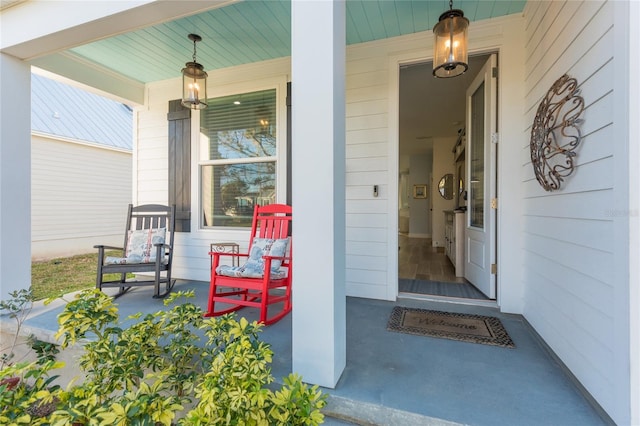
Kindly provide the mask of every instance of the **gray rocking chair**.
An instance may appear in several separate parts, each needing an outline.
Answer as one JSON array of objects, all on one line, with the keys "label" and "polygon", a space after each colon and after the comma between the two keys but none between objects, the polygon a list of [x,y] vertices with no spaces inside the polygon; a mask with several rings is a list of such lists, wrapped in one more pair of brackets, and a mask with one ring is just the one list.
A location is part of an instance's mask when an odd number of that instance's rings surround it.
[{"label": "gray rocking chair", "polygon": [[[93,246],[98,249],[98,259],[96,287],[101,290],[106,287],[121,288],[114,297],[119,297],[133,287],[142,286],[154,286],[154,298],[162,298],[170,293],[175,282],[171,277],[175,221],[175,206],[151,205],[143,205],[135,207],[129,203],[123,247],[117,247],[102,245]],[[143,273],[141,272],[154,272],[154,279],[142,280],[127,280],[127,274]],[[121,257],[106,256],[106,250],[121,250]],[[105,281],[104,274],[121,274],[118,280]],[[160,292],[161,284],[164,284],[164,292]]]}]

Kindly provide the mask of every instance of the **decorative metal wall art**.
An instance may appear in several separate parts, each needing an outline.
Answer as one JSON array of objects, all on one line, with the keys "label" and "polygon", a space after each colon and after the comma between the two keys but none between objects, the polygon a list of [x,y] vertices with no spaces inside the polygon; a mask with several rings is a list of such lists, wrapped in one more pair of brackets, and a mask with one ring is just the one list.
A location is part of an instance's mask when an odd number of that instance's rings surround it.
[{"label": "decorative metal wall art", "polygon": [[542,187],[547,191],[559,190],[562,182],[574,171],[574,163],[575,151],[581,140],[581,133],[578,125],[583,121],[579,118],[584,109],[584,101],[582,97],[578,96],[579,92],[577,80],[565,74],[554,83],[538,107],[532,126],[530,143],[531,159],[536,178]]}]

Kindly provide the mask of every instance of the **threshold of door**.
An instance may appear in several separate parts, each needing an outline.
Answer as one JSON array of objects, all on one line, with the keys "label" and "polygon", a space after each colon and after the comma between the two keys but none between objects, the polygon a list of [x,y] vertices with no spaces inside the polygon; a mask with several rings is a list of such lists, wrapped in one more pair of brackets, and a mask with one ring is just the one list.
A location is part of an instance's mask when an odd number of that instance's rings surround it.
[{"label": "threshold of door", "polygon": [[440,302],[457,304],[498,308],[497,300],[483,300],[467,298],[460,298],[456,297],[421,294],[414,293],[398,292],[398,299],[418,300],[429,301],[435,301]]}]

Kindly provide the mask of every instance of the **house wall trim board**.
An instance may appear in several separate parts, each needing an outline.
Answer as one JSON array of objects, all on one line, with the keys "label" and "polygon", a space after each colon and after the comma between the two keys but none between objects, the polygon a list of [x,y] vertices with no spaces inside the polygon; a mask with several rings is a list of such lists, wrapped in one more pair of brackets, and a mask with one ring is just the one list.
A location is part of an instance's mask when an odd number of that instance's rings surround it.
[{"label": "house wall trim board", "polygon": [[[628,285],[616,293],[616,309],[619,313],[619,320],[615,328],[617,346],[615,350],[616,381],[623,385],[616,389],[618,412],[628,412],[628,420],[630,424],[640,424],[640,360],[638,356],[640,349],[640,268],[638,260],[640,255],[640,152],[638,143],[640,108],[640,61],[637,56],[640,49],[640,34],[637,23],[640,18],[640,5],[634,1],[613,3],[613,18],[614,62],[613,67],[614,115],[615,119],[613,135],[615,141],[626,141],[614,145],[614,157],[618,159],[615,165],[615,205],[611,206],[614,217],[617,246],[627,246],[627,250],[621,250],[614,263],[614,278],[616,282],[624,282]],[[627,421],[623,416],[619,423]]]},{"label": "house wall trim board", "polygon": [[[629,259],[640,259],[640,146],[637,142],[637,138],[640,133],[640,102],[640,59],[637,54],[640,50],[640,29],[637,24],[640,20],[640,2],[626,2],[618,6],[616,18],[625,23],[628,43],[627,50],[629,60],[626,92],[629,96],[627,108],[628,114],[628,135],[635,135],[636,143],[629,143],[628,167],[629,177],[629,204],[630,212],[636,212],[630,215],[629,234]],[[640,292],[640,262],[629,262],[629,295],[628,304],[630,311],[629,319],[630,327],[629,333],[630,337],[629,353],[630,357],[630,405],[631,409],[630,418],[632,424],[640,424],[640,356]]]}]

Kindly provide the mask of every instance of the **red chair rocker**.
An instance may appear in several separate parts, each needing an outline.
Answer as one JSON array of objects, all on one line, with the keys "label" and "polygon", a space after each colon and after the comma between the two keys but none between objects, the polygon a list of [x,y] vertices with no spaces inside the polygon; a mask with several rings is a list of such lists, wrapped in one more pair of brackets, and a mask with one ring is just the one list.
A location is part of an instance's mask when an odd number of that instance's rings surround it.
[{"label": "red chair rocker", "polygon": [[[207,317],[223,315],[247,307],[260,308],[260,322],[269,325],[281,319],[291,311],[292,256],[291,239],[289,234],[292,217],[290,206],[281,203],[255,207],[247,253],[222,253],[213,251],[209,253],[212,258],[210,288]],[[234,262],[220,265],[222,257],[230,259],[234,257],[246,260],[243,266],[228,266]],[[269,317],[268,312],[270,307],[277,311]]]}]

